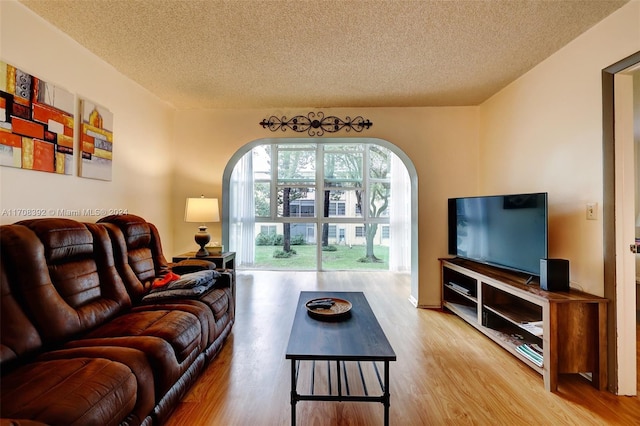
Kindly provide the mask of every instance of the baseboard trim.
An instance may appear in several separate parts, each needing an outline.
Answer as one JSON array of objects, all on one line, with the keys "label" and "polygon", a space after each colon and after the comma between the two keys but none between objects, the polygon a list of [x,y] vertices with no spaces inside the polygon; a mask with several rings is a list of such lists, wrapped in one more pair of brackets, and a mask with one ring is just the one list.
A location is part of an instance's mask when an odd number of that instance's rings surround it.
[{"label": "baseboard trim", "polygon": [[411,304],[415,307],[421,309],[441,309],[441,305],[423,305],[419,304],[417,300],[411,294],[408,299]]}]

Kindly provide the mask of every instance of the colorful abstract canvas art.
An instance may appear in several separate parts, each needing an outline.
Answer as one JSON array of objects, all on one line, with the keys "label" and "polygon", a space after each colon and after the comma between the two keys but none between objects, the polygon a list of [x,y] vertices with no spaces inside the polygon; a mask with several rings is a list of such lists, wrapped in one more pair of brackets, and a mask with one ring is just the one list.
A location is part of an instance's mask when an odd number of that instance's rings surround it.
[{"label": "colorful abstract canvas art", "polygon": [[80,168],[79,175],[83,177],[110,181],[112,178],[112,157],[113,135],[113,114],[105,108],[98,105],[91,101],[81,98],[80,103],[81,127],[81,151]]},{"label": "colorful abstract canvas art", "polygon": [[74,95],[55,85],[40,79],[0,60],[0,165],[5,166],[70,175],[73,169],[74,127]]}]

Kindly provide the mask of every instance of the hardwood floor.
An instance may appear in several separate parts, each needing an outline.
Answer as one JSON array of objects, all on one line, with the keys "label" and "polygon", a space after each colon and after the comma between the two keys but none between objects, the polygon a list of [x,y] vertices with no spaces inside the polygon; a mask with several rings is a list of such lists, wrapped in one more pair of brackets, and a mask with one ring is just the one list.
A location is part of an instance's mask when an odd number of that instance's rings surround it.
[{"label": "hardwood floor", "polygon": [[[415,309],[409,302],[409,277],[385,272],[274,272],[257,271],[237,273],[237,318],[231,335],[221,351],[183,400],[167,423],[171,426],[194,425],[288,425],[290,421],[290,364],[284,357],[299,291],[307,290],[363,291],[396,353],[397,361],[391,363],[391,425],[623,425],[640,424],[640,397],[619,397],[596,389],[580,376],[566,375],[560,376],[558,392],[551,393],[544,391],[542,377],[477,331],[453,315],[436,310]],[[377,403],[339,402],[299,402],[297,411],[298,425],[382,425],[383,406]]]}]

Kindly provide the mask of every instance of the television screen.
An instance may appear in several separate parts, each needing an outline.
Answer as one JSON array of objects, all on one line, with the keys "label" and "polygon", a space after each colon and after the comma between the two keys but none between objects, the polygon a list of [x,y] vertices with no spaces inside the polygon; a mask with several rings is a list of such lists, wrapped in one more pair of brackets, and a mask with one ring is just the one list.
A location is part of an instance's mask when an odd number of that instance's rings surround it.
[{"label": "television screen", "polygon": [[455,198],[449,199],[449,254],[480,262],[540,276],[540,259],[548,256],[548,239],[547,224],[548,220],[547,193],[524,194]]}]

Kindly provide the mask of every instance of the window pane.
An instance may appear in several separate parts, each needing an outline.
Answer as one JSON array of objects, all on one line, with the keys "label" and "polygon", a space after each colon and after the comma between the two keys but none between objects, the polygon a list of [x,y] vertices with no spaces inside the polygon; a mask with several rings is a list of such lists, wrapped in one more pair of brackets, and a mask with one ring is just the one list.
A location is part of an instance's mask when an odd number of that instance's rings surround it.
[{"label": "window pane", "polygon": [[391,153],[389,150],[383,147],[371,144],[369,152],[369,158],[370,162],[369,167],[369,177],[376,179],[388,179],[389,177]]},{"label": "window pane", "polygon": [[338,180],[342,180],[354,182],[362,182],[363,158],[363,154],[360,152],[353,152],[339,153],[325,152],[324,159],[324,171],[325,179],[331,181]]},{"label": "window pane", "polygon": [[270,215],[271,198],[270,191],[270,183],[266,182],[255,182],[254,187],[255,213],[256,217],[269,217]]},{"label": "window pane", "polygon": [[[257,223],[256,228],[255,251],[255,261],[252,267],[259,269],[263,268],[273,270],[288,269],[317,270],[316,239],[316,225],[312,223]],[[296,253],[288,256],[283,252],[285,236],[288,232],[290,247]]]},{"label": "window pane", "polygon": [[388,206],[390,193],[390,183],[384,183],[378,182],[370,184],[370,194],[368,207],[370,217],[389,217],[389,210]]},{"label": "window pane", "polygon": [[315,217],[315,192],[314,188],[306,187],[279,187],[277,193],[278,203],[278,207],[277,211],[278,217]]},{"label": "window pane", "polygon": [[315,157],[315,151],[299,150],[282,150],[278,152],[278,183],[282,184],[285,183],[293,184],[300,183],[315,183],[316,176]]},{"label": "window pane", "polygon": [[359,208],[362,201],[362,191],[358,190],[324,190],[324,201],[325,209],[323,217],[335,217],[354,218],[361,217],[361,209]]},{"label": "window pane", "polygon": [[253,165],[254,180],[269,180],[271,177],[271,145],[262,145],[252,149],[253,157]]},{"label": "window pane", "polygon": [[322,253],[322,270],[388,270],[388,240],[383,243],[378,238],[374,238],[373,243],[373,250],[375,254],[375,261],[364,261],[366,256],[367,249],[365,236],[364,226],[360,225],[344,223],[332,223],[323,225],[323,235],[326,226],[326,235],[323,236],[320,241]]}]

